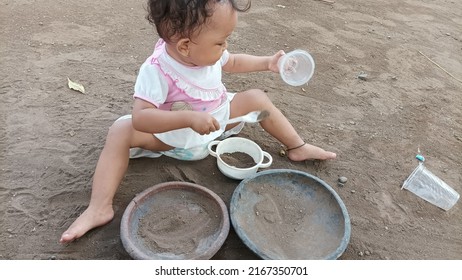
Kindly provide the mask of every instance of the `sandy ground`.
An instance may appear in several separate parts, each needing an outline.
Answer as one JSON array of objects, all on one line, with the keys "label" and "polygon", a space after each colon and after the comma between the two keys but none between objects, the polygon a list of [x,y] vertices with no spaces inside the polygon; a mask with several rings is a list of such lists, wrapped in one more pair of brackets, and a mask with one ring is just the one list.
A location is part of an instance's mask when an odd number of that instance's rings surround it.
[{"label": "sandy ground", "polygon": [[[278,50],[304,49],[312,54],[316,62],[316,73],[305,87],[289,87],[274,73],[260,73],[224,76],[228,89],[236,91],[252,88],[264,89],[277,106],[284,112],[306,141],[338,153],[338,160],[320,163],[312,162],[295,163],[279,156],[280,145],[257,126],[248,125],[240,135],[256,142],[275,158],[271,168],[284,168],[304,171],[319,177],[333,187],[345,203],[351,219],[351,239],[342,259],[462,259],[462,205],[460,201],[447,213],[401,188],[401,184],[418,164],[414,158],[419,148],[426,159],[426,167],[462,194],[462,0],[400,0],[372,1],[336,0],[334,4],[313,0],[254,0],[250,11],[241,15],[238,27],[230,41],[229,51],[263,55],[272,54]],[[108,224],[92,231],[72,244],[64,246],[58,243],[60,235],[88,205],[92,175],[109,126],[120,116],[130,112],[134,84],[139,66],[150,53],[157,37],[145,18],[144,0],[78,0],[0,0],[0,130],[0,259],[130,259],[121,243],[119,227],[124,209],[136,194],[157,183],[176,180],[196,183],[214,190],[227,204],[239,181],[226,178],[217,169],[215,159],[210,156],[198,162],[183,162],[167,158],[133,160],[115,198],[115,218]],[[258,259],[232,231],[215,259]],[[67,88],[67,77],[84,85],[87,91],[82,94]],[[346,176],[349,180],[342,188],[337,185],[338,176]],[[365,80],[357,77],[367,73]]]}]

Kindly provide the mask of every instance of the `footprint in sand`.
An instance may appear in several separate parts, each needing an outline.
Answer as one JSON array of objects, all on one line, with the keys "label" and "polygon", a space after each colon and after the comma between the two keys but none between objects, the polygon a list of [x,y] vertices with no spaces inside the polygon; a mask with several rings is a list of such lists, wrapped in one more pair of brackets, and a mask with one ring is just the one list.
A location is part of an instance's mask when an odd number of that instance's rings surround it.
[{"label": "footprint in sand", "polygon": [[282,220],[278,207],[274,201],[269,195],[265,195],[263,199],[255,204],[254,209],[254,211],[255,215],[260,216],[267,222],[272,224],[276,223],[280,223],[283,221]]}]

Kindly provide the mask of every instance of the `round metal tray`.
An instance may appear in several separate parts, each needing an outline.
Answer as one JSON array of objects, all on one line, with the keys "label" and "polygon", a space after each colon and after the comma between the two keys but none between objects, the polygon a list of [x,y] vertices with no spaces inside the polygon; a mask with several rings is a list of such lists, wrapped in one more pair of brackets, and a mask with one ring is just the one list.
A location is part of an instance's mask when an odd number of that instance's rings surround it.
[{"label": "round metal tray", "polygon": [[307,173],[299,171],[286,169],[276,169],[260,172],[242,181],[233,193],[230,205],[231,222],[238,235],[248,247],[263,259],[336,259],[342,255],[349,242],[351,229],[349,216],[346,208],[340,197],[330,186],[320,179]]}]

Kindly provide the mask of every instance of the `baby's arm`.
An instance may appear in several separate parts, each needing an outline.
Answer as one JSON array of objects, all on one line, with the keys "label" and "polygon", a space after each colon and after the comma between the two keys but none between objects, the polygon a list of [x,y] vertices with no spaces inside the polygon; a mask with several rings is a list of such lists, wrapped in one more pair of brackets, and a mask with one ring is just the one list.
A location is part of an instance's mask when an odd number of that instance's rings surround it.
[{"label": "baby's arm", "polygon": [[139,98],[135,98],[132,114],[133,127],[139,131],[149,133],[160,133],[177,129],[189,127],[201,135],[216,131],[220,126],[217,120],[207,113],[194,111],[170,111],[160,110],[152,104]]},{"label": "baby's arm", "polygon": [[257,56],[245,54],[232,54],[230,53],[228,61],[223,67],[224,72],[237,73],[251,72],[262,71],[271,71],[277,73],[279,72],[277,65],[279,58],[285,54],[284,51],[281,50],[272,56]]}]

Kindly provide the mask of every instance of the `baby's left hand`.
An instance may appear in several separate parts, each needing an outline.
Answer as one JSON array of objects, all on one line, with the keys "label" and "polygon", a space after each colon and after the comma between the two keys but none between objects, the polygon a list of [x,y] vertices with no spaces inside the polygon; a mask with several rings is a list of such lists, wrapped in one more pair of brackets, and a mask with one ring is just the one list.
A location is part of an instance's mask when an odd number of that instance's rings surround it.
[{"label": "baby's left hand", "polygon": [[286,53],[282,50],[279,51],[271,57],[268,67],[269,70],[276,73],[279,73],[278,64],[277,66],[279,59]]}]

